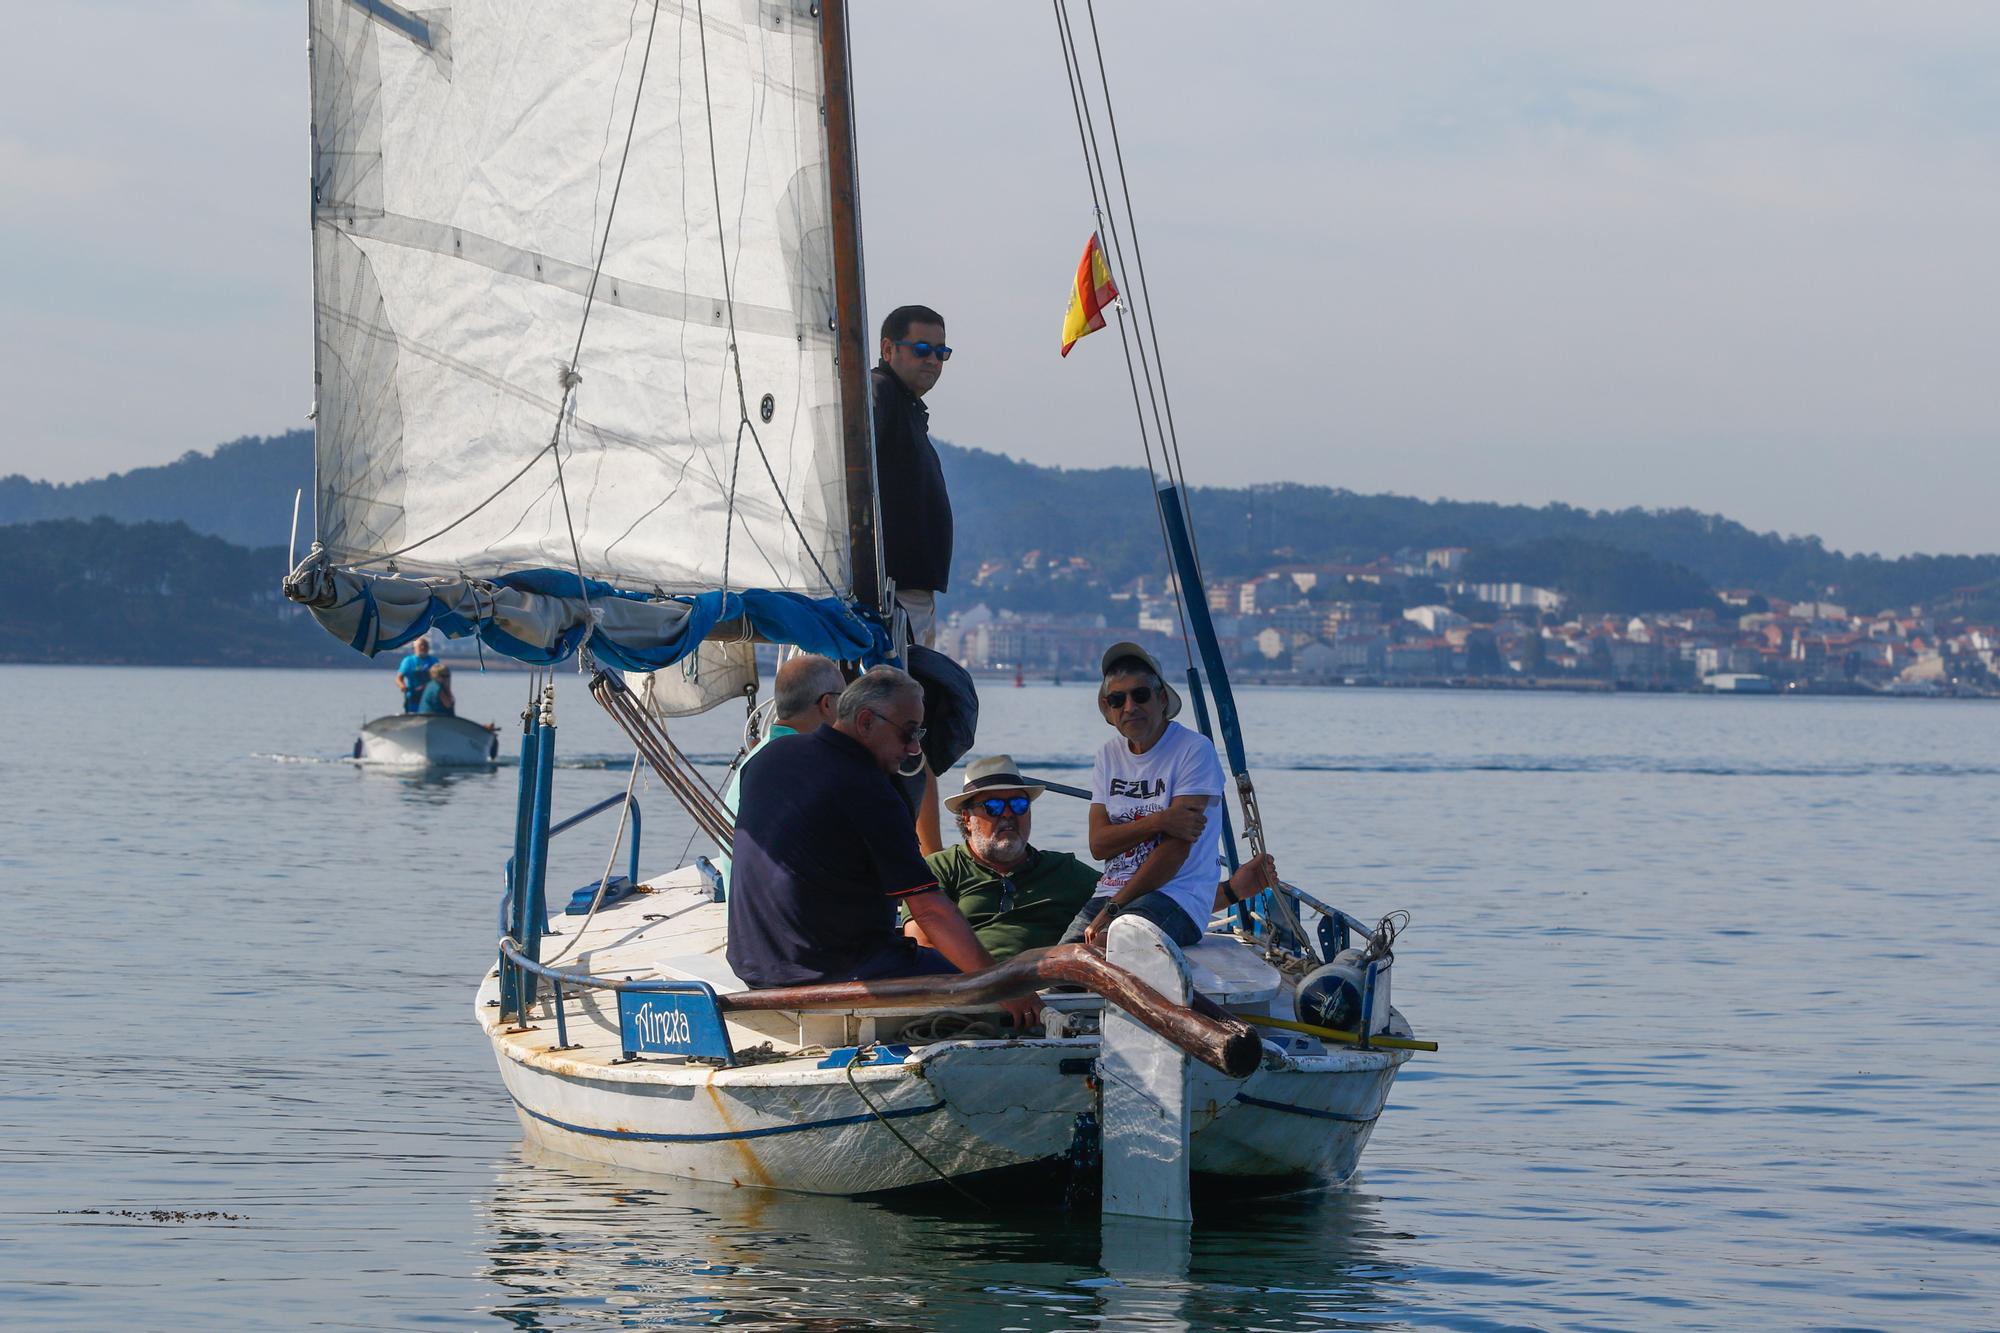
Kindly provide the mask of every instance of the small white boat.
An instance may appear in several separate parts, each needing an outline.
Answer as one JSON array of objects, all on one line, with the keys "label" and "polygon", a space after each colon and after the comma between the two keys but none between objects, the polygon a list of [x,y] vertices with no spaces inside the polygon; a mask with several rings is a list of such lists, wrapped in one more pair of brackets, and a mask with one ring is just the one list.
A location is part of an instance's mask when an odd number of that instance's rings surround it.
[{"label": "small white boat", "polygon": [[486,726],[452,715],[405,713],[380,717],[365,723],[353,747],[353,758],[365,763],[417,767],[458,767],[491,766],[498,757],[498,733]]}]

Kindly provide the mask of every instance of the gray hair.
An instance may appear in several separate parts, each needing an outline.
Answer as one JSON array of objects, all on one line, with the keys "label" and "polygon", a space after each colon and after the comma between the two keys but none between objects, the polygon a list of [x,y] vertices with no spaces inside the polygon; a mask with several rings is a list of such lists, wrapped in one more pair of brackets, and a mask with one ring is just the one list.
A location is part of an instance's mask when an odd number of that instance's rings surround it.
[{"label": "gray hair", "polygon": [[852,723],[864,709],[881,715],[896,697],[908,693],[922,694],[922,687],[916,679],[900,669],[886,665],[873,668],[845,687],[837,704],[837,718],[840,723]]},{"label": "gray hair", "polygon": [[1164,687],[1164,681],[1154,669],[1141,658],[1134,656],[1121,656],[1105,666],[1102,677],[1103,682],[1125,675],[1140,675],[1146,677],[1155,689]]},{"label": "gray hair", "polygon": [[839,695],[847,685],[836,663],[823,656],[805,655],[787,661],[778,671],[774,684],[774,697],[777,717],[792,717],[812,710],[823,695],[830,693]]}]

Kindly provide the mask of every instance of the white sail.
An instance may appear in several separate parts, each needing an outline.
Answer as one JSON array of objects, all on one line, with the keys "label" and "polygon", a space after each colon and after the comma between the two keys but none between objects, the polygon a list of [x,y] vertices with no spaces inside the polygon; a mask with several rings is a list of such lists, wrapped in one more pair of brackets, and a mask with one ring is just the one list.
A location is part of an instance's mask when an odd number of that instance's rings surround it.
[{"label": "white sail", "polygon": [[[486,579],[529,568],[574,569],[634,591],[687,592],[750,587],[835,597],[849,591],[817,5],[714,0],[704,6],[625,0],[459,0],[422,9],[386,0],[313,0],[318,537],[333,564]],[[551,440],[561,452],[566,515]],[[564,386],[574,352],[579,380]]]}]

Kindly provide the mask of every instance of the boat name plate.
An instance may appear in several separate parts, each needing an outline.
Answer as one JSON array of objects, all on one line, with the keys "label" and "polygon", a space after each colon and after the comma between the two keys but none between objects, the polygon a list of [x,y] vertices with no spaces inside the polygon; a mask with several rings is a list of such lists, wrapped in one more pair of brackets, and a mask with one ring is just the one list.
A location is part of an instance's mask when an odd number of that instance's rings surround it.
[{"label": "boat name plate", "polygon": [[644,1053],[714,1059],[733,1064],[733,1054],[713,990],[703,986],[687,991],[619,991],[619,1014],[623,1051],[628,1060]]}]

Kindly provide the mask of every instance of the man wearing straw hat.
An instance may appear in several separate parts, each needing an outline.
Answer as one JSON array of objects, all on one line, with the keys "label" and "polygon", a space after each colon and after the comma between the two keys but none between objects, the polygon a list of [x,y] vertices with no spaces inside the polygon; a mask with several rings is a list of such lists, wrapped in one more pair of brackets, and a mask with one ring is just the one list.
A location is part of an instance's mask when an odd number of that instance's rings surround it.
[{"label": "man wearing straw hat", "polygon": [[[962,791],[941,802],[957,821],[964,842],[931,855],[926,859],[942,890],[956,904],[996,962],[1057,942],[1067,924],[1098,889],[1098,871],[1070,854],[1035,848],[1029,841],[1033,804],[1046,788],[1023,777],[1012,757],[1004,754],[974,760],[967,768]],[[929,944],[920,925],[912,919],[903,929],[921,944]]]}]

